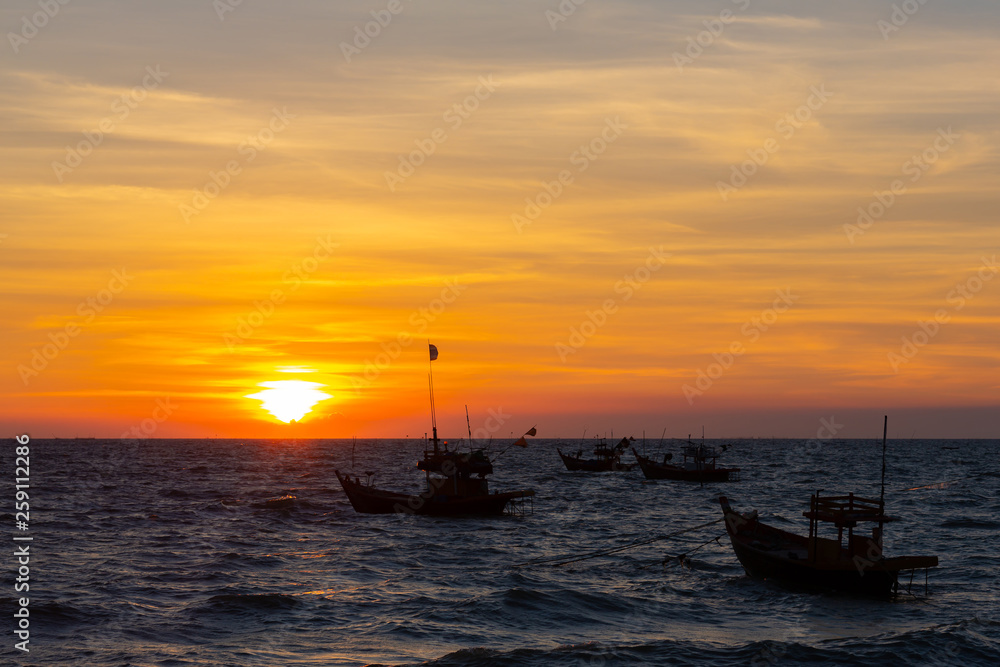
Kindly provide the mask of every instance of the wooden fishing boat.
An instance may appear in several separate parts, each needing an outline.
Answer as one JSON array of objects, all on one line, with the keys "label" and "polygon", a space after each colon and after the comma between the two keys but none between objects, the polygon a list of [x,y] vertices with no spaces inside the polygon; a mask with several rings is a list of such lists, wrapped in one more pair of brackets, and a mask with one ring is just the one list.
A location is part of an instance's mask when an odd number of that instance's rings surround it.
[{"label": "wooden fishing boat", "polygon": [[[821,497],[819,491],[810,498],[810,509],[802,514],[809,519],[809,535],[804,536],[785,531],[760,522],[756,512],[741,514],[732,509],[726,496],[719,498],[729,536],[736,555],[748,575],[758,579],[773,580],[792,587],[837,591],[868,596],[887,597],[902,591],[910,592],[915,571],[924,570],[926,583],[927,570],[938,565],[937,556],[905,556],[886,558],[882,550],[883,525],[897,519],[884,514],[884,502],[859,497],[854,495]],[[818,536],[820,524],[832,524],[836,529],[836,538]],[[876,524],[870,536],[855,533],[858,524],[864,522]]]},{"label": "wooden fishing boat", "polygon": [[660,479],[705,482],[739,481],[740,468],[721,467],[717,465],[718,452],[716,448],[702,444],[690,443],[683,448],[683,461],[680,465],[669,463],[673,455],[665,454],[662,463],[641,455],[633,448],[632,450],[646,478],[656,480]]},{"label": "wooden fishing boat", "polygon": [[[360,513],[400,513],[445,516],[491,516],[500,515],[507,511],[511,513],[526,513],[526,502],[534,496],[534,490],[522,490],[503,493],[490,493],[486,476],[493,472],[492,463],[483,449],[473,449],[467,453],[449,449],[447,441],[440,441],[437,434],[432,377],[429,375],[430,386],[432,427],[431,450],[425,447],[422,458],[417,464],[417,468],[426,472],[426,487],[421,493],[408,494],[376,488],[373,479],[375,473],[367,472],[365,481],[334,471],[354,509]],[[431,362],[437,358],[437,348],[429,344]]]},{"label": "wooden fishing boat", "polygon": [[[883,426],[881,488],[879,500],[873,500],[849,494],[845,496],[821,496],[819,491],[810,497],[810,509],[802,514],[809,519],[809,531],[806,537],[760,523],[756,511],[743,515],[732,509],[726,497],[720,497],[727,530],[736,555],[747,573],[753,577],[773,580],[794,586],[825,589],[870,596],[885,597],[902,592],[911,593],[915,571],[923,570],[926,592],[928,569],[939,565],[937,556],[905,556],[886,558],[883,553],[884,524],[898,520],[885,514],[885,490],[887,435],[887,415]],[[837,529],[836,538],[819,537],[819,527],[829,523]],[[870,537],[854,533],[859,523],[875,524]]]},{"label": "wooden fishing boat", "polygon": [[593,472],[612,471],[627,471],[632,469],[633,465],[621,463],[621,456],[628,447],[629,441],[626,437],[613,448],[609,447],[603,439],[598,443],[593,452],[594,459],[584,459],[582,448],[575,454],[566,454],[557,448],[559,455],[569,471],[589,471]]},{"label": "wooden fishing boat", "polygon": [[366,480],[335,472],[352,506],[358,513],[401,513],[444,516],[472,515],[481,516],[494,516],[508,513],[524,513],[524,500],[534,497],[534,490],[525,490],[490,494],[486,477],[494,470],[483,449],[466,453],[442,449],[435,438],[434,449],[425,452],[417,467],[427,473],[427,487],[420,493],[408,494],[376,488],[372,473],[366,473]]}]

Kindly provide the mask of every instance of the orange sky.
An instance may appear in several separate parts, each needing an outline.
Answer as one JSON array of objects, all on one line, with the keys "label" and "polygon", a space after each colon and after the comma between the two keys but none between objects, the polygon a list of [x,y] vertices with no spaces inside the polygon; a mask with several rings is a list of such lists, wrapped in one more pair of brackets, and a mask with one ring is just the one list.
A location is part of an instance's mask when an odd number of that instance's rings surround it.
[{"label": "orange sky", "polygon": [[[34,34],[21,21],[38,7],[24,2],[0,11],[7,38],[0,64],[2,364],[0,420],[10,434],[117,436],[145,422],[155,437],[392,437],[429,431],[426,340],[441,349],[434,366],[441,431],[460,435],[468,403],[473,429],[486,427],[490,409],[505,414],[497,438],[538,426],[540,436],[616,433],[727,436],[814,436],[821,417],[843,416],[846,437],[877,437],[883,411],[902,436],[997,437],[1000,304],[998,206],[998,9],[990,2],[929,3],[890,32],[892,3],[587,2],[561,22],[546,15],[558,2],[455,2],[405,2],[369,42],[352,40],[389,2],[242,4],[219,17],[210,2],[65,5]],[[282,425],[248,396],[281,379],[317,382],[330,395],[300,424]],[[858,227],[859,206],[874,215]]]}]

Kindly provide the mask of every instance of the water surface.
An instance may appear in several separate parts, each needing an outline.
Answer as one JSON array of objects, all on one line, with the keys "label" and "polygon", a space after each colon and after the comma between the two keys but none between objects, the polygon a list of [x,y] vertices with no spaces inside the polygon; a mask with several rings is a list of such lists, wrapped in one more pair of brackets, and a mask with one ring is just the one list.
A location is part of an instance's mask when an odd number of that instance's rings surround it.
[{"label": "water surface", "polygon": [[[717,496],[724,492],[740,510],[757,509],[765,521],[805,533],[807,522],[801,515],[814,491],[878,496],[881,442],[832,441],[819,446],[796,440],[735,440],[723,460],[743,468],[742,482],[704,485],[675,482],[644,483],[641,473],[567,473],[555,452],[557,442],[538,439],[527,449],[514,448],[498,459],[492,490],[535,489],[534,514],[524,517],[446,519],[403,515],[358,515],[349,504],[332,471],[352,469],[352,442],[333,440],[270,441],[152,440],[136,445],[116,441],[32,440],[32,651],[20,664],[147,666],[218,665],[621,665],[940,664],[995,665],[1000,663],[1000,463],[1000,441],[889,441],[888,510],[904,520],[887,526],[886,553],[940,556],[927,598],[886,602],[789,591],[746,577],[718,525],[615,555],[559,567],[512,567],[530,559],[583,553],[655,536],[720,518]],[[423,477],[414,467],[424,443],[418,440],[365,440],[354,451],[353,472],[376,471],[379,486],[418,493]],[[684,568],[669,556],[701,545]],[[5,448],[3,469],[13,471],[12,452]],[[931,489],[905,489],[955,479]]]}]

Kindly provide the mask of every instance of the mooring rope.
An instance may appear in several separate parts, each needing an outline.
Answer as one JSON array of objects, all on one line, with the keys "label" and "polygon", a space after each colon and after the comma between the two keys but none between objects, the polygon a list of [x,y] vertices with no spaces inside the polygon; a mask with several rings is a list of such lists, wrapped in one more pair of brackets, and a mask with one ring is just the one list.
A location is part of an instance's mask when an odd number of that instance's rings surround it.
[{"label": "mooring rope", "polygon": [[616,553],[652,543],[711,526],[724,521],[725,516],[716,520],[677,531],[613,548],[600,550],[576,557],[570,558],[563,556],[534,559],[526,562],[513,565],[513,567],[522,567],[536,565],[549,565],[556,567],[580,561]]},{"label": "mooring rope", "polygon": [[675,561],[682,566],[686,564],[685,558],[690,554],[713,542],[717,542],[722,538],[726,536],[726,532],[721,535],[714,537],[698,546],[676,555],[672,555],[668,554],[666,558],[663,559],[662,563],[665,567]]},{"label": "mooring rope", "polygon": [[896,492],[902,492],[929,489],[942,489],[947,487],[956,482],[972,479],[989,475],[995,474],[992,470],[958,478],[910,488],[897,489]]}]

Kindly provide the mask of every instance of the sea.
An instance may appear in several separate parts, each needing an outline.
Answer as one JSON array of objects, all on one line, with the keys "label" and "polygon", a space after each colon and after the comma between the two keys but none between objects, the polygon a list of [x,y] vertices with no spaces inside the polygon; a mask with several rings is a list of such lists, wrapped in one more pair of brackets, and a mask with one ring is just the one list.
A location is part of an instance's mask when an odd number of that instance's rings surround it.
[{"label": "sea", "polygon": [[[721,518],[720,494],[741,511],[757,510],[763,521],[805,534],[810,493],[879,496],[883,450],[881,440],[707,440],[724,451],[719,462],[742,468],[741,481],[711,484],[645,480],[639,470],[599,473],[567,472],[555,450],[592,450],[592,442],[533,439],[525,449],[494,441],[491,490],[535,490],[531,514],[490,518],[436,518],[404,514],[364,516],[353,511],[333,471],[373,477],[379,487],[418,494],[424,482],[416,466],[423,440],[62,440],[30,441],[30,524],[25,532],[14,528],[14,445],[2,448],[3,519],[11,534],[2,554],[3,665],[112,666],[265,665],[288,666],[428,665],[433,667],[667,665],[999,665],[1000,661],[1000,440],[889,440],[884,491],[889,514],[901,519],[885,528],[887,555],[938,555],[940,566],[916,578],[911,594],[884,601],[793,590],[745,576],[720,523],[681,533]],[[30,544],[30,593],[15,593],[16,546]],[[17,649],[15,610],[22,596],[29,597],[29,652]],[[679,440],[633,442],[639,452],[681,454]]]}]

